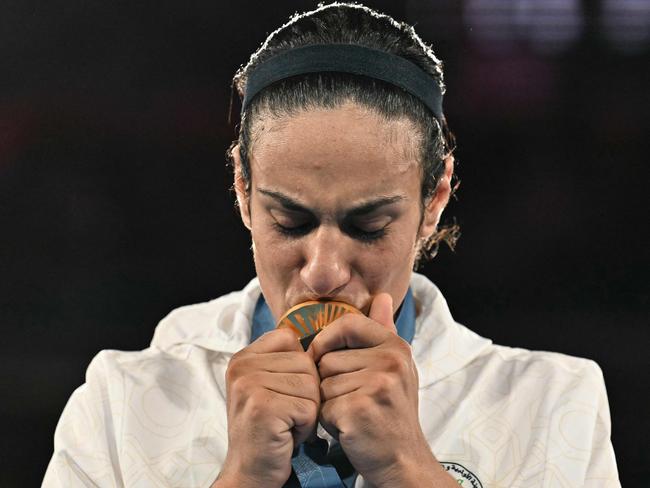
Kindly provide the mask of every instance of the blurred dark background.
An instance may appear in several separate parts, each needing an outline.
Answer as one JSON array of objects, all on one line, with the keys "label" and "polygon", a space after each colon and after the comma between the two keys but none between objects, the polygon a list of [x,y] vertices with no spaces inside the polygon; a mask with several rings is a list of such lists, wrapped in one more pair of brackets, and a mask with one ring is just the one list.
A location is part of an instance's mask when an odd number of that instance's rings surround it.
[{"label": "blurred dark background", "polygon": [[[315,7],[313,1],[235,2],[115,2],[60,0],[34,2],[13,0],[0,5],[0,305],[2,380],[0,486],[39,486],[51,452],[55,424],[71,392],[83,382],[85,368],[100,348],[141,349],[148,346],[156,323],[175,306],[206,300],[243,286],[254,274],[247,235],[234,210],[224,153],[235,133],[227,120],[231,76],[268,34],[296,11]],[[455,253],[445,249],[422,270],[442,288],[458,321],[501,344],[556,351],[597,360],[604,372],[612,410],[613,440],[623,484],[646,483],[650,476],[648,449],[648,389],[650,376],[648,316],[647,164],[650,2],[642,0],[411,0],[366,2],[413,25],[446,62],[446,113],[459,141],[460,198],[447,210],[462,226],[463,236]]]}]

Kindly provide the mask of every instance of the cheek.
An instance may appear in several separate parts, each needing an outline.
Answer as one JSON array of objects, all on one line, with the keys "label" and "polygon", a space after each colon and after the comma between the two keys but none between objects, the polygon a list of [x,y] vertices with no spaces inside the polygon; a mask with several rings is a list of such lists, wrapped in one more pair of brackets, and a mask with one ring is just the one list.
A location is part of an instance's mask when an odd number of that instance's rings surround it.
[{"label": "cheek", "polygon": [[373,292],[385,291],[393,286],[396,281],[402,281],[402,276],[410,276],[415,257],[414,236],[411,236],[412,232],[403,231],[394,232],[385,242],[373,246],[360,249],[356,263],[357,269],[369,290]]},{"label": "cheek", "polygon": [[254,226],[251,232],[254,246],[254,257],[258,274],[263,273],[269,278],[276,282],[286,281],[290,278],[292,269],[297,268],[302,261],[300,248],[297,242],[291,242],[276,233],[271,229],[267,229],[262,226]]}]

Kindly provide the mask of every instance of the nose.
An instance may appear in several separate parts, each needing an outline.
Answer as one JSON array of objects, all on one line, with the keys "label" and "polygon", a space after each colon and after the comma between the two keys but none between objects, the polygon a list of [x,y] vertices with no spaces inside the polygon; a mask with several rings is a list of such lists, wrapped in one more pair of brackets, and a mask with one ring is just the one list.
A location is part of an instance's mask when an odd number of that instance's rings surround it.
[{"label": "nose", "polygon": [[334,297],[343,289],[350,279],[350,267],[347,257],[345,236],[334,226],[321,225],[305,243],[305,261],[300,273],[301,279],[314,297]]}]

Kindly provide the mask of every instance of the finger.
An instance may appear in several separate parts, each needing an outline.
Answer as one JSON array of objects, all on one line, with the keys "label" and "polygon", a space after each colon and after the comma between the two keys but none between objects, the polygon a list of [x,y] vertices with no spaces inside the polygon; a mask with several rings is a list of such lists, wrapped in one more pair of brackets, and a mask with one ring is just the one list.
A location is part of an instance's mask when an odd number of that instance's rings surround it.
[{"label": "finger", "polygon": [[318,417],[319,405],[310,400],[277,393],[266,390],[258,390],[248,403],[246,411],[242,412],[249,420],[251,430],[259,432],[263,429],[272,436],[290,431],[296,442],[304,442],[316,427]]},{"label": "finger", "polygon": [[322,356],[317,366],[319,376],[321,380],[336,375],[363,370],[371,366],[375,369],[376,356],[376,352],[374,348],[368,348],[364,349],[346,349],[329,352]]},{"label": "finger", "polygon": [[334,402],[340,401],[340,397],[331,400],[326,404],[322,404],[319,415],[318,422],[334,439],[339,440],[339,431],[335,414],[332,413],[334,409]]},{"label": "finger", "polygon": [[280,352],[261,354],[253,354],[241,352],[232,357],[229,363],[226,374],[226,378],[229,383],[241,378],[260,372],[279,373],[302,373],[311,375],[318,380],[318,372],[315,364],[311,356],[304,352]]},{"label": "finger", "polygon": [[291,330],[287,328],[279,328],[264,334],[244,349],[249,352],[259,353],[289,351],[304,351],[296,334]]},{"label": "finger", "polygon": [[355,314],[347,314],[333,322],[316,335],[310,346],[309,351],[316,363],[318,363],[323,355],[331,351],[347,348],[352,349],[374,347],[381,344],[394,334],[390,333],[386,328],[381,326],[376,322],[366,317]]},{"label": "finger", "polygon": [[325,402],[321,405],[320,414],[318,418],[319,422],[328,433],[340,442],[347,436],[348,440],[353,436],[355,432],[366,432],[366,436],[372,430],[382,430],[385,426],[378,425],[378,417],[377,406],[374,400],[360,389],[359,390],[351,392],[346,395],[342,395]]},{"label": "finger", "polygon": [[331,376],[358,371],[387,372],[406,374],[410,371],[411,357],[410,345],[397,336],[392,336],[380,347],[357,349],[348,349],[329,352],[322,356],[317,366],[321,381]]},{"label": "finger", "polygon": [[312,401],[293,397],[289,404],[291,409],[291,416],[293,423],[292,431],[295,445],[298,445],[308,439],[317,428],[318,414],[320,405]]},{"label": "finger", "polygon": [[357,430],[367,428],[369,419],[374,415],[373,400],[366,395],[355,391],[348,394],[336,397],[321,404],[319,418],[319,422],[328,433],[338,440],[343,436]]},{"label": "finger", "polygon": [[387,293],[380,293],[375,296],[372,302],[369,315],[369,318],[382,325],[387,329],[395,333],[397,333],[393,318],[394,313],[393,310],[393,303],[392,296]]},{"label": "finger", "polygon": [[367,375],[356,372],[344,373],[329,377],[320,382],[320,394],[322,402],[330,401],[337,397],[351,393],[363,387],[367,379]]},{"label": "finger", "polygon": [[320,383],[317,378],[310,374],[298,373],[299,374],[273,373],[264,372],[252,375],[250,375],[250,383],[261,386],[271,391],[281,394],[313,401],[320,404]]}]

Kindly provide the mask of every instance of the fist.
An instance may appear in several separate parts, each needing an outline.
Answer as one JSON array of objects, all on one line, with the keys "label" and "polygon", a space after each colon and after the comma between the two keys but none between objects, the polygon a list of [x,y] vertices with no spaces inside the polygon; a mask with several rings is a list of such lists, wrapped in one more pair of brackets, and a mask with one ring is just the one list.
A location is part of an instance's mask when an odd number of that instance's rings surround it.
[{"label": "fist", "polygon": [[348,314],[333,322],[314,339],[309,350],[318,366],[322,404],[320,418],[322,426],[340,442],[351,463],[371,484],[378,485],[402,486],[403,475],[418,466],[405,465],[404,461],[431,461],[432,455],[419,423],[418,410],[418,374],[412,357],[410,345],[398,336],[393,321],[392,298],[386,294],[380,294],[374,299],[369,317]]},{"label": "fist", "polygon": [[219,480],[229,480],[233,486],[283,486],[291,472],[291,457],[294,447],[308,438],[315,430],[320,406],[319,377],[312,357],[304,351],[293,332],[288,329],[279,329],[265,334],[232,357],[226,372],[228,429],[229,448]]}]

